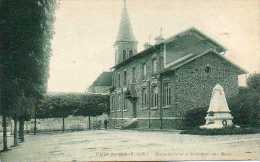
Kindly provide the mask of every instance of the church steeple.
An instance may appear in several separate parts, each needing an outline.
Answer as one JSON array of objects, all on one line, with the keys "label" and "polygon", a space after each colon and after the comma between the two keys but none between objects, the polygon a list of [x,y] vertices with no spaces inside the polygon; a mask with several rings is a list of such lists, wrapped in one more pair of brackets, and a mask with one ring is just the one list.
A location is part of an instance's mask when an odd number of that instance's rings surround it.
[{"label": "church steeple", "polygon": [[116,40],[114,46],[115,48],[116,58],[115,60],[116,64],[120,63],[124,61],[130,57],[137,53],[137,42],[133,33],[133,31],[128,13],[127,9],[126,0],[123,0],[123,5],[120,22],[119,29]]}]

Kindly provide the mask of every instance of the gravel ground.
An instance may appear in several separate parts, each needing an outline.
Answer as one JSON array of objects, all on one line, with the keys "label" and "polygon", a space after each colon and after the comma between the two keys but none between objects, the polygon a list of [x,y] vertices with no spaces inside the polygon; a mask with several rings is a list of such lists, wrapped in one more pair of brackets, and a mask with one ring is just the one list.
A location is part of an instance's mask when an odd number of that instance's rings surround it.
[{"label": "gravel ground", "polygon": [[0,159],[3,161],[15,161],[64,161],[105,160],[172,160],[174,159],[183,160],[253,160],[260,159],[260,134],[236,135],[214,136],[184,135],[180,134],[177,132],[143,131],[111,130],[92,130],[94,131],[71,132],[51,134],[27,135],[26,138],[26,142],[7,152],[0,154]]}]

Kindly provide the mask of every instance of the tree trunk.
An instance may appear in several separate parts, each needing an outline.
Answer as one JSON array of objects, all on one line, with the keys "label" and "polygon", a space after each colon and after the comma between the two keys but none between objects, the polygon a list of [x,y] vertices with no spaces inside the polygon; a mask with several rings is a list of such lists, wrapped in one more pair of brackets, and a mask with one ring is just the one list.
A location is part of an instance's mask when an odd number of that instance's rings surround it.
[{"label": "tree trunk", "polygon": [[34,135],[36,135],[37,127],[37,121],[36,114],[35,112],[34,121]]},{"label": "tree trunk", "polygon": [[8,150],[7,141],[7,121],[5,120],[7,120],[5,115],[1,116],[4,118],[2,118],[3,122],[2,124],[3,130],[3,151],[7,151]]},{"label": "tree trunk", "polygon": [[91,123],[90,116],[88,116],[88,126],[90,130],[91,128]]},{"label": "tree trunk", "polygon": [[19,138],[21,142],[24,142],[24,119],[20,119],[19,124]]},{"label": "tree trunk", "polygon": [[14,141],[13,146],[17,146],[18,144],[18,139],[17,132],[18,134],[17,127],[17,118],[15,115],[14,120],[14,129],[13,127],[14,131],[13,129],[13,136],[14,140],[13,143]]},{"label": "tree trunk", "polygon": [[62,121],[62,130],[64,133],[65,129],[65,120],[63,116]]}]

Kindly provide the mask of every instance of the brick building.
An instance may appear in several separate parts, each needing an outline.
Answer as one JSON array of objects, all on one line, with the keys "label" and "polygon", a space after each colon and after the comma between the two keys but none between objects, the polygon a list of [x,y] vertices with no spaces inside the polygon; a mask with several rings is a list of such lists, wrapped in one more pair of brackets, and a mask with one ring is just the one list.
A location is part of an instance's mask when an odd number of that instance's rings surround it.
[{"label": "brick building", "polygon": [[132,120],[137,120],[138,127],[143,128],[179,128],[183,119],[185,112],[191,109],[202,107],[209,105],[210,96],[213,88],[217,83],[221,84],[224,88],[227,98],[234,96],[238,93],[238,75],[246,73],[245,71],[225,58],[226,49],[221,45],[194,28],[189,29],[165,40],[162,36],[158,36],[154,45],[146,44],[144,50],[137,52],[137,41],[134,36],[127,10],[126,4],[124,2],[121,18],[118,35],[114,44],[115,52],[115,65],[113,68],[110,107],[110,127],[117,128],[123,127]]}]

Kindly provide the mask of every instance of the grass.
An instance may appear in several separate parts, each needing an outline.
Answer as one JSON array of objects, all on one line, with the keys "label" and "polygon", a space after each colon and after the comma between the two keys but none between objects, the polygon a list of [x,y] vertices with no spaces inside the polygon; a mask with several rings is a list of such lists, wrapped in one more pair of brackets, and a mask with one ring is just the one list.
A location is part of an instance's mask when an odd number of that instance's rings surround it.
[{"label": "grass", "polygon": [[217,129],[204,129],[196,128],[188,130],[185,130],[181,132],[181,134],[185,134],[202,135],[227,135],[244,134],[250,134],[259,133],[260,131],[258,129],[248,128],[241,128],[229,127],[231,128]]}]

